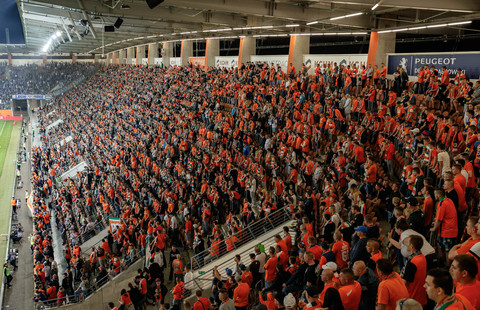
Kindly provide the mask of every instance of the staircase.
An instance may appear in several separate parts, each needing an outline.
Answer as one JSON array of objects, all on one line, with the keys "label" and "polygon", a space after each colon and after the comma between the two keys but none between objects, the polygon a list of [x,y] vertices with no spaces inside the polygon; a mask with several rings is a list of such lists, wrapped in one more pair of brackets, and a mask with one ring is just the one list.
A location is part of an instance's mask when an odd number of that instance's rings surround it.
[{"label": "staircase", "polygon": [[[241,241],[235,246],[235,249],[229,252],[226,251],[226,243],[222,242],[219,247],[219,255],[210,260],[210,248],[192,257],[191,262],[192,270],[194,274],[193,285],[194,290],[205,290],[211,287],[212,274],[216,266],[222,276],[226,276],[225,269],[228,268],[233,269],[236,264],[234,260],[236,255],[240,255],[242,263],[247,266],[251,264],[249,255],[254,252],[254,248],[260,244],[264,246],[265,252],[272,246],[277,245],[273,237],[278,234],[282,236],[283,226],[291,228],[295,227],[296,221],[291,219],[291,216],[286,209],[282,209],[273,213],[263,220],[254,223],[246,227],[241,231],[234,235]],[[296,236],[293,228],[289,230],[292,236],[292,243],[295,242]]]}]

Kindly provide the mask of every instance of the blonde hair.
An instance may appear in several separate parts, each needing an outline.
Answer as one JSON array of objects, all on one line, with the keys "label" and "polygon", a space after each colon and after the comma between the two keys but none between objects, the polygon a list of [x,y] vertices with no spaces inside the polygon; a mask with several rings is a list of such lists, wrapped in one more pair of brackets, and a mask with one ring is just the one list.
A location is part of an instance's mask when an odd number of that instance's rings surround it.
[{"label": "blonde hair", "polygon": [[[397,305],[396,310],[423,310],[423,308],[421,304],[417,301],[415,299],[409,298],[397,300]],[[401,307],[400,305],[401,303]]]}]

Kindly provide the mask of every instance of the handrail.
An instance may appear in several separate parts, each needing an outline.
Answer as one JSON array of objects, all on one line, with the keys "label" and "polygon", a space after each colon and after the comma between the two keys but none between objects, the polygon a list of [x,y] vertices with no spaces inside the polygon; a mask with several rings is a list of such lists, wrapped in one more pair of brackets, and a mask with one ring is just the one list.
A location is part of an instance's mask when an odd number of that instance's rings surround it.
[{"label": "handrail", "polygon": [[[134,260],[130,260],[126,261],[122,264],[120,272],[112,278],[110,274],[108,274],[104,277],[97,281],[93,278],[94,282],[89,279],[90,287],[87,291],[82,300],[76,301],[73,294],[65,297],[67,298],[65,304],[81,303],[89,296],[93,294],[102,288],[122,274],[122,272],[126,270],[131,266],[144,257],[145,256],[138,255],[141,253],[137,253]],[[34,309],[44,309],[40,307],[47,307],[54,308],[62,306],[57,304],[57,303],[52,301],[58,301],[58,297],[54,299],[50,299],[41,301],[34,301],[35,305]],[[102,285],[97,285],[100,283]],[[90,275],[93,276],[93,273]],[[65,298],[60,298],[61,299]]]},{"label": "handrail", "polygon": [[237,244],[232,242],[235,249],[257,238],[269,230],[279,226],[280,225],[291,219],[291,216],[286,208],[282,208],[244,228],[235,234],[226,236],[221,242],[213,247],[208,248],[192,257],[191,262],[192,270],[196,270],[210,262],[223,256],[228,253],[226,240],[236,237],[238,240]]}]

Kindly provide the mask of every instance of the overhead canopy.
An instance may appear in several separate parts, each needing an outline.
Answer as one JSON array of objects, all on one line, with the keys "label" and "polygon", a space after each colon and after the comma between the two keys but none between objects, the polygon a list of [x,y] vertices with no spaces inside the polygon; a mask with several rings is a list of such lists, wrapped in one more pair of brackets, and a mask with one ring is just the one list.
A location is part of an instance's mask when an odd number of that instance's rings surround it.
[{"label": "overhead canopy", "polygon": [[[474,0],[453,1],[447,0],[331,0],[240,0],[166,0],[151,10],[145,0],[18,0],[25,31],[27,50],[21,48],[8,50],[12,52],[39,52],[53,34],[60,32],[60,36],[54,39],[55,44],[61,46],[61,52],[74,53],[106,53],[131,46],[161,41],[215,37],[236,36],[256,34],[312,33],[319,32],[367,32],[392,27],[411,27],[476,19],[480,18],[480,1]],[[423,33],[456,33],[459,27],[452,26],[447,29],[425,29],[416,31]],[[104,26],[113,26],[119,17],[124,21],[114,32],[104,32]],[[336,18],[357,13],[363,13],[357,16],[336,19]],[[378,8],[371,9],[378,2]]]}]

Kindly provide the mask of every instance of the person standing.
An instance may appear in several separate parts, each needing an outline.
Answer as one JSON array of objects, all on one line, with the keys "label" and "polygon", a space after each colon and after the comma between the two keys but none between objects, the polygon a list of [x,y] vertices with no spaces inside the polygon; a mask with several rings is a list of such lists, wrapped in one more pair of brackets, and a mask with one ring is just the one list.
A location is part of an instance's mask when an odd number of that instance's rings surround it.
[{"label": "person standing", "polygon": [[409,293],[405,284],[401,278],[397,273],[393,271],[393,266],[391,262],[387,259],[380,259],[377,263],[377,272],[378,276],[381,280],[378,289],[378,297],[376,310],[396,310],[396,302],[400,299],[409,297]]},{"label": "person standing", "polygon": [[423,286],[427,271],[427,262],[425,257],[422,253],[421,250],[423,246],[423,237],[416,235],[410,235],[406,241],[408,250],[410,255],[406,264],[402,272],[402,278],[405,282],[409,293],[409,297],[415,299],[424,307],[427,303],[426,292]]},{"label": "person standing", "polygon": [[468,300],[462,295],[453,293],[454,287],[452,276],[447,270],[440,268],[435,268],[428,271],[425,283],[425,287],[428,298],[432,299],[436,304],[435,309],[447,310],[466,309],[464,310],[474,309],[469,300]]},{"label": "person standing", "polygon": [[10,272],[8,265],[8,263],[5,263],[4,266],[4,275],[6,279],[7,283],[7,287],[10,288],[11,286],[11,284],[10,284],[13,279],[13,277]]}]

